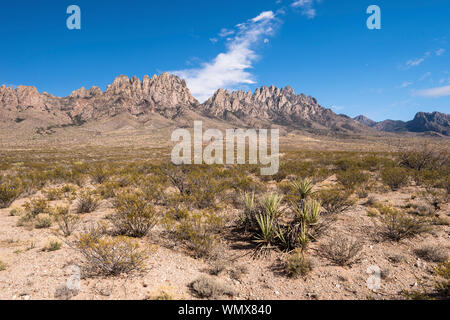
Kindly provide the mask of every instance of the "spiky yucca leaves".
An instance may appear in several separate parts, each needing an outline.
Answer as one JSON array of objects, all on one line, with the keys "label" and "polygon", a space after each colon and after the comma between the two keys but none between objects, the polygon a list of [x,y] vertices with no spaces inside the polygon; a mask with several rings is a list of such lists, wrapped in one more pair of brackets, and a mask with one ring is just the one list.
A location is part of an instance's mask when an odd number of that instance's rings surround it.
[{"label": "spiky yucca leaves", "polygon": [[312,239],[310,228],[320,222],[320,216],[322,209],[320,202],[316,200],[308,200],[306,201],[301,201],[294,206],[293,209],[295,215],[293,221],[288,226],[282,227],[278,227],[277,232],[277,237],[283,246],[288,250],[296,248],[301,248],[304,252]]},{"label": "spiky yucca leaves", "polygon": [[278,194],[267,194],[263,199],[261,205],[267,215],[269,215],[275,218],[278,218],[281,213],[280,208],[283,198],[284,197]]},{"label": "spiky yucca leaves", "polygon": [[262,200],[258,211],[255,215],[256,224],[255,241],[258,245],[258,249],[263,252],[267,249],[271,248],[276,239],[278,226],[278,220],[283,212],[280,209],[281,204],[283,197],[277,194],[267,194]]},{"label": "spiky yucca leaves", "polygon": [[243,226],[246,230],[247,230],[252,227],[252,222],[253,222],[256,210],[255,196],[255,192],[249,193],[245,192],[242,196],[242,200],[244,204],[244,208],[243,212],[239,217],[239,225]]},{"label": "spiky yucca leaves", "polygon": [[304,200],[306,199],[313,194],[313,190],[314,186],[312,180],[307,178],[308,179],[305,179],[300,181],[296,181],[292,182],[292,186],[297,195],[299,196],[300,200]]}]

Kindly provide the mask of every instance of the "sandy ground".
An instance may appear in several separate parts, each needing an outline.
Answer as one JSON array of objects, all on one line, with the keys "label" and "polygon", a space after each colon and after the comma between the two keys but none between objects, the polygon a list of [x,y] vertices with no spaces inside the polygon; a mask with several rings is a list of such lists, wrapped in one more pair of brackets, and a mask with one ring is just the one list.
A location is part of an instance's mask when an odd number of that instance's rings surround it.
[{"label": "sandy ground", "polygon": [[[248,241],[232,239],[234,235],[231,231],[225,235],[224,256],[229,257],[231,269],[237,266],[246,266],[249,271],[238,280],[233,280],[226,271],[216,278],[232,287],[238,293],[233,299],[290,299],[391,299],[402,298],[401,290],[419,289],[419,281],[428,282],[431,278],[435,264],[422,261],[415,256],[413,250],[419,246],[430,243],[450,249],[449,226],[435,226],[432,233],[396,243],[383,241],[379,242],[374,235],[374,220],[368,216],[362,200],[355,206],[337,216],[337,220],[326,232],[318,243],[313,243],[308,252],[315,266],[311,274],[305,279],[290,279],[282,272],[283,252],[273,252],[263,258],[252,257],[253,250]],[[1,209],[0,214],[0,260],[7,264],[6,270],[0,272],[0,299],[54,299],[57,287],[65,283],[71,274],[68,266],[81,264],[80,256],[69,244],[72,238],[63,238],[54,225],[49,229],[30,230],[16,226],[18,217],[8,215],[11,209]],[[208,271],[209,262],[192,258],[184,249],[182,245],[169,246],[158,229],[140,242],[153,245],[155,250],[147,261],[146,269],[143,273],[107,278],[96,278],[82,279],[80,293],[71,299],[153,299],[162,291],[170,294],[174,299],[195,299],[188,287],[189,283]],[[364,248],[360,261],[351,267],[335,267],[316,253],[320,244],[341,234],[364,240]],[[389,201],[397,205],[405,204],[411,197],[412,188],[406,188],[394,193],[370,194],[379,201]],[[113,211],[108,201],[103,201],[99,209],[93,213],[82,215],[84,226],[103,218]],[[370,276],[367,269],[374,266],[379,267],[383,275],[380,290],[373,291],[368,288],[367,281]],[[43,247],[54,238],[63,243],[62,249],[51,252],[43,252]],[[448,204],[440,212],[441,216],[449,216],[450,212]],[[19,199],[11,207],[20,207],[27,199]],[[396,263],[392,262],[392,257],[400,257]]]}]

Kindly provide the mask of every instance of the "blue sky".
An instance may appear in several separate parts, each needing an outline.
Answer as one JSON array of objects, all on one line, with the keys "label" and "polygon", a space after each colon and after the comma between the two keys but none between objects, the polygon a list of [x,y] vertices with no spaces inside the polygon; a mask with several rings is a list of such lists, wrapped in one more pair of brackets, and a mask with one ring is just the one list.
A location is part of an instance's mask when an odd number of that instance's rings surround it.
[{"label": "blue sky", "polygon": [[[140,1],[88,0],[57,1],[41,0],[37,1],[10,1],[3,3],[0,9],[0,84],[36,86],[40,90],[64,97],[81,86],[89,87],[96,85],[103,89],[119,74],[142,76],[167,71],[178,74],[186,78],[193,94],[202,101],[218,87],[252,90],[263,85],[292,86],[296,92],[315,96],[321,105],[352,116],[364,114],[376,120],[393,119],[410,120],[417,111],[437,111],[450,113],[450,0],[411,0],[407,1],[381,0],[281,0],[245,0],[209,1],[192,0]],[[81,8],[81,30],[68,30],[66,26],[66,8],[74,3]],[[382,30],[368,30],[366,8],[373,3],[381,8]]]}]

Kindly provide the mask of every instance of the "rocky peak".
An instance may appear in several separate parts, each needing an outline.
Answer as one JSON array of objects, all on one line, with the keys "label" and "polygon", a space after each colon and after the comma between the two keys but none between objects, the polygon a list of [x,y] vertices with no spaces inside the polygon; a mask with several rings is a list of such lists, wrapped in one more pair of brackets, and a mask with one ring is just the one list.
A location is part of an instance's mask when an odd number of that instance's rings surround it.
[{"label": "rocky peak", "polygon": [[363,115],[360,115],[354,118],[353,119],[358,122],[364,125],[371,127],[375,126],[378,123]]}]

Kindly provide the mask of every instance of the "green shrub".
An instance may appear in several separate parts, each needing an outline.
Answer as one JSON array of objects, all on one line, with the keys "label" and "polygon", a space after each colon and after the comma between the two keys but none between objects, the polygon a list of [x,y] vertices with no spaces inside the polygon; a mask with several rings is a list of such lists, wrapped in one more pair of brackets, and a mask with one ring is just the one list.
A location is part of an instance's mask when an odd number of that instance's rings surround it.
[{"label": "green shrub", "polygon": [[382,170],[381,175],[383,183],[387,185],[394,191],[404,186],[408,183],[409,177],[407,170],[406,170],[402,168],[392,167],[394,168],[386,168]]},{"label": "green shrub", "polygon": [[112,216],[111,220],[118,234],[133,237],[138,237],[138,238],[146,236],[151,229],[158,223],[158,216],[154,208],[146,199],[143,193],[136,191],[125,191],[125,192],[118,194],[115,203],[115,207],[116,213]]},{"label": "green shrub", "polygon": [[47,213],[49,210],[48,200],[47,200],[43,198],[37,198],[39,199],[34,199],[24,204],[25,210],[33,216],[36,216],[42,213]]},{"label": "green shrub", "polygon": [[16,182],[12,182],[0,181],[0,209],[4,208],[8,208],[17,198],[19,198],[22,192],[22,187]]},{"label": "green shrub", "polygon": [[355,202],[350,198],[351,194],[349,191],[336,188],[331,188],[329,189],[325,189],[318,192],[316,196],[321,202],[323,207],[328,214],[335,214],[340,213],[351,207]]},{"label": "green shrub", "polygon": [[190,212],[184,217],[183,217],[175,228],[177,237],[182,240],[187,241],[189,247],[194,252],[196,257],[210,256],[213,254],[217,244],[217,235],[223,227],[223,220],[213,212],[204,210],[197,212]]},{"label": "green shrub", "polygon": [[349,190],[353,190],[359,186],[366,184],[369,180],[369,175],[365,173],[358,169],[350,169],[345,171],[341,171],[336,174],[337,181],[341,184],[347,189]]},{"label": "green shrub", "polygon": [[69,236],[74,232],[78,225],[80,221],[80,219],[78,215],[74,215],[69,213],[69,208],[67,207],[60,207],[56,209],[55,219],[59,227],[59,229],[65,237]]},{"label": "green shrub", "polygon": [[8,268],[7,267],[6,263],[5,263],[1,261],[0,262],[0,271],[4,271]]}]

